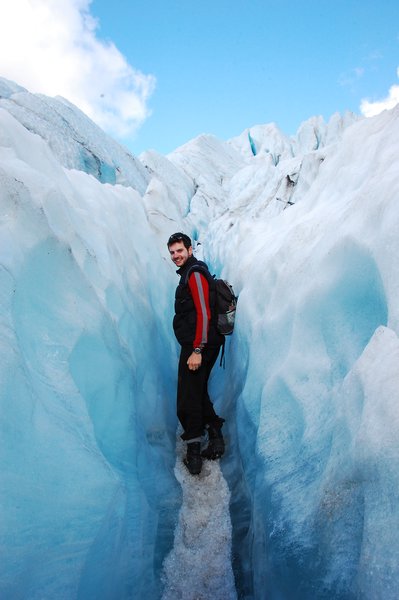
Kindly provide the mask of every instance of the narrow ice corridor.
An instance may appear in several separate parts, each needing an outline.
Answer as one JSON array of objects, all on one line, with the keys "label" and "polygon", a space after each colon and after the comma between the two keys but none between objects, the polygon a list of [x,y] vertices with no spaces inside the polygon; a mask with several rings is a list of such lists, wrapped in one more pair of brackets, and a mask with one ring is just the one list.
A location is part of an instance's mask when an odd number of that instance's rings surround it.
[{"label": "narrow ice corridor", "polygon": [[175,470],[175,475],[182,488],[183,499],[174,536],[174,546],[164,562],[162,579],[165,586],[162,600],[236,600],[237,596],[231,562],[232,532],[229,509],[230,493],[220,467],[219,461],[204,461],[202,471],[198,477],[190,475],[183,463],[185,445],[179,441],[177,445],[177,456]]}]

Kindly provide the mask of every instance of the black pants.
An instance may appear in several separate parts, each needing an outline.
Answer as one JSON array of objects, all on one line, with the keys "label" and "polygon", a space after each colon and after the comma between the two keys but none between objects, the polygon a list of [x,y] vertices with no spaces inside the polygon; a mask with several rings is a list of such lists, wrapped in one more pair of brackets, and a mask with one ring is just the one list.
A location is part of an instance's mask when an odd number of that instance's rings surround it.
[{"label": "black pants", "polygon": [[219,354],[220,346],[212,348],[205,348],[202,353],[202,363],[200,368],[196,371],[192,371],[188,368],[187,361],[192,352],[192,347],[182,347],[180,355],[178,370],[177,405],[177,416],[185,432],[181,436],[183,440],[189,440],[203,435],[205,425],[210,424],[219,426],[225,421],[216,414],[212,403],[209,396],[207,388],[209,376]]}]

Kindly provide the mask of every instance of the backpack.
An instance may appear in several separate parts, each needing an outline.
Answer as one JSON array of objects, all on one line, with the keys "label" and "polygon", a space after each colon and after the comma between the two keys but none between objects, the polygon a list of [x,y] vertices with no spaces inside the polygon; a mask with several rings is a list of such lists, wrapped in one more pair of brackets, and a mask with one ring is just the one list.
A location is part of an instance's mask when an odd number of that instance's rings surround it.
[{"label": "backpack", "polygon": [[235,321],[237,298],[234,293],[233,287],[226,280],[218,279],[214,276],[215,282],[217,318],[217,328],[219,332],[224,335],[231,335],[233,332]]},{"label": "backpack", "polygon": [[205,264],[201,260],[201,264],[194,265],[188,272],[185,279],[186,284],[192,272],[197,271],[202,272],[208,279],[210,278],[214,279],[216,302],[217,322],[216,326],[219,333],[225,336],[232,334],[234,329],[237,301],[237,297],[234,292],[233,287],[225,280],[216,278],[216,276],[210,274]]}]

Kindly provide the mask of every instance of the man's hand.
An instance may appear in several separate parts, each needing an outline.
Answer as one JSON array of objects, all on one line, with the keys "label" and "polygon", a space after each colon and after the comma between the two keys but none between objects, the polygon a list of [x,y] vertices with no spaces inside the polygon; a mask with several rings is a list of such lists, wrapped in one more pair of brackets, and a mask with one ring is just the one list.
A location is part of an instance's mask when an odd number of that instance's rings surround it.
[{"label": "man's hand", "polygon": [[192,352],[187,361],[187,364],[189,369],[194,371],[199,369],[202,363],[202,355],[194,352]]}]

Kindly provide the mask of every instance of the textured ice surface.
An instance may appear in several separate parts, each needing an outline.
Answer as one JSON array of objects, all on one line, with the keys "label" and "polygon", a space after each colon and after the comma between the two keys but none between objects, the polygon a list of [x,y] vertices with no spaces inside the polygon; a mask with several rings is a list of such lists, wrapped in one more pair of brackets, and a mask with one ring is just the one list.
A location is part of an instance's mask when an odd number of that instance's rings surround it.
[{"label": "textured ice surface", "polygon": [[90,174],[103,183],[117,183],[132,186],[141,193],[145,191],[148,180],[147,173],[138,160],[105,133],[77,108],[62,97],[50,98],[40,94],[32,94],[5,79],[0,77],[0,107],[8,111],[30,131],[34,132],[47,141],[50,147],[62,165],[70,169],[75,168]]},{"label": "textured ice surface", "polygon": [[178,447],[175,474],[182,488],[183,496],[178,523],[175,533],[174,546],[165,561],[163,577],[165,587],[162,600],[207,600],[212,597],[222,600],[236,600],[237,596],[231,562],[231,525],[229,511],[230,492],[220,469],[219,461],[204,461],[202,470],[199,476],[191,476],[183,463],[185,448],[181,442]]},{"label": "textured ice surface", "polygon": [[152,234],[138,193],[131,188],[104,185],[82,171],[64,171],[42,138],[27,131],[6,110],[0,109],[0,375],[1,434],[0,439],[1,548],[0,591],[1,598],[49,599],[158,597],[161,562],[172,541],[174,518],[181,497],[173,475],[176,420],[173,412],[175,347],[168,329],[172,299],[169,289],[173,277],[155,246],[147,243]]},{"label": "textured ice surface", "polygon": [[[253,127],[228,143],[203,135],[165,157],[149,152],[123,166],[123,178],[112,161],[120,152],[69,104],[31,95],[14,84],[0,80],[0,384],[1,423],[0,450],[1,537],[0,597],[39,600],[160,598],[163,593],[183,598],[210,585],[214,597],[235,597],[230,564],[232,558],[238,597],[253,599],[375,598],[396,599],[399,585],[399,545],[396,534],[399,520],[399,399],[398,394],[399,312],[398,164],[399,116],[397,108],[369,120],[336,115],[326,124],[319,116],[308,121],[289,139],[271,125]],[[170,326],[176,277],[165,246],[166,237],[178,229],[192,234],[197,251],[218,275],[229,277],[239,295],[236,331],[226,346],[226,370],[215,368],[211,394],[224,418],[228,450],[220,465],[207,465],[201,478],[193,481],[175,460],[175,374],[177,351]],[[112,165],[106,179],[93,172],[92,163],[76,162],[76,145],[70,137],[74,122],[102,164]],[[189,570],[191,549],[200,568]],[[224,581],[212,575],[215,565],[225,573]],[[201,553],[208,553],[209,570],[204,571]],[[199,537],[197,545],[188,542],[185,533]],[[219,496],[210,496],[208,482],[217,488]],[[64,132],[58,127],[69,113]]]},{"label": "textured ice surface", "polygon": [[398,320],[398,215],[396,199],[399,193],[398,162],[399,109],[354,124],[345,131],[341,142],[324,148],[319,168],[310,175],[310,160],[300,173],[311,183],[301,201],[268,220],[234,209],[213,222],[207,232],[216,262],[226,266],[225,274],[236,283],[240,296],[233,355],[228,362],[232,396],[238,399],[230,412],[236,419],[233,435],[239,439],[240,454],[228,468],[230,486],[237,472],[243,470],[245,486],[239,488],[242,499],[251,505],[251,520],[245,533],[240,502],[232,512],[233,528],[237,528],[237,549],[253,583],[254,596],[277,598],[351,597],[374,598],[396,598],[398,585],[399,545],[392,537],[392,522],[399,522],[398,482],[399,436],[399,399],[396,381]]}]

